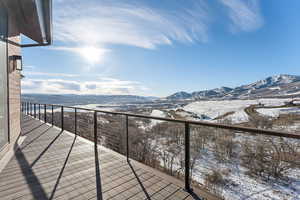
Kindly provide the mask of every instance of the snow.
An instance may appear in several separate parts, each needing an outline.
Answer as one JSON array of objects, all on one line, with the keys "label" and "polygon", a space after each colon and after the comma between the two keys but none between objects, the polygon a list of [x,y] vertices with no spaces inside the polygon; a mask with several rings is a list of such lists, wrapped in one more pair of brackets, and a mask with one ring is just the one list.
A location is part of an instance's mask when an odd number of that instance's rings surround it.
[{"label": "snow", "polygon": [[[300,168],[290,170],[287,175],[290,178],[289,185],[280,184],[280,181],[272,179],[268,182],[266,182],[258,178],[247,175],[247,169],[241,165],[241,161],[240,158],[233,158],[228,162],[219,162],[214,153],[215,150],[213,142],[209,142],[205,148],[199,151],[199,155],[193,168],[192,179],[201,184],[204,185],[206,175],[211,173],[214,170],[220,172],[225,180],[225,186],[221,188],[217,186],[220,193],[226,200],[237,199],[260,200],[295,200],[300,198]],[[249,141],[254,141],[257,139],[255,135],[236,133],[234,140],[238,145],[235,151],[240,152],[242,142],[246,140]],[[158,150],[162,154],[171,156],[175,155],[167,150],[171,146],[165,144],[165,138],[161,138],[158,140],[152,141],[154,146],[158,146]],[[180,159],[182,159],[183,151],[179,147],[177,152],[173,152],[177,155],[174,159],[173,171],[180,171],[181,168],[180,163]],[[160,156],[160,162],[161,166],[164,166],[164,162]],[[175,145],[173,149],[177,149]]]},{"label": "snow", "polygon": [[[290,98],[286,98],[288,99],[259,99],[258,102],[265,105],[266,106],[278,106],[285,105],[286,102],[289,102],[293,100]],[[255,100],[250,100],[253,101]]]},{"label": "snow", "polygon": [[300,91],[292,93],[285,93],[288,95],[296,95],[300,94]]},{"label": "snow", "polygon": [[223,115],[229,112],[242,110],[248,106],[250,105],[246,104],[245,105],[245,101],[238,102],[232,101],[227,101],[229,100],[225,101],[200,101],[196,102],[186,105],[183,109],[190,112],[193,112],[199,115],[203,114],[213,119],[219,117],[217,116]]},{"label": "snow", "polygon": [[275,106],[284,105],[286,101],[287,102],[293,100],[291,99],[260,99],[256,100],[234,100],[212,101],[199,101],[191,103],[183,107],[184,110],[191,112],[193,112],[200,116],[201,115],[205,115],[212,119],[214,119],[220,116],[230,113],[231,112],[235,112],[232,114],[227,116],[226,119],[230,119],[233,123],[237,123],[244,122],[248,121],[248,116],[244,111],[245,108],[251,105],[262,104],[266,106]]},{"label": "snow", "polygon": [[268,89],[273,90],[278,90],[282,89],[278,86],[276,87],[271,87]]},{"label": "snow", "polygon": [[150,115],[154,117],[162,117],[162,118],[166,117],[166,115],[163,111],[159,110],[152,110],[151,114]]},{"label": "snow", "polygon": [[[215,170],[221,173],[227,171],[226,175],[223,174],[224,179],[225,177],[226,184],[224,188],[220,188],[222,196],[226,199],[238,199],[261,200],[280,200],[284,199],[289,200],[295,200],[300,198],[300,167],[289,171],[287,175],[292,181],[290,181],[289,185],[285,185],[278,183],[281,181],[271,180],[269,182],[265,182],[259,179],[247,175],[247,169],[241,165],[241,161],[239,158],[231,159],[231,162],[219,163],[214,154],[213,144],[211,142],[206,148],[201,151],[201,156],[196,162],[193,174],[193,179],[199,183],[204,184],[206,174],[208,174]],[[237,143],[247,140],[247,141],[256,139],[256,137],[252,135],[248,135],[237,133],[234,141]]]},{"label": "snow", "polygon": [[[154,117],[158,117],[165,118],[167,117],[167,114],[164,114],[166,113],[160,110],[152,110],[151,114],[150,115]],[[151,120],[150,127],[155,126],[157,124],[163,122],[160,120]]]},{"label": "snow", "polygon": [[234,123],[238,123],[245,122],[249,121],[249,117],[248,116],[244,110],[239,110],[234,113],[226,117],[225,119],[227,119]]},{"label": "snow", "polygon": [[201,116],[200,114],[200,116],[192,112],[188,112],[183,110],[177,111],[179,110],[173,110],[177,113],[176,114],[182,117],[187,120],[197,121],[204,120],[210,120],[212,119],[207,116],[202,114]]},{"label": "snow", "polygon": [[[200,158],[196,160],[195,167],[193,171],[193,179],[202,184],[204,184],[206,174],[211,173],[213,169],[222,172],[228,170],[230,172],[226,175],[222,175],[225,178],[226,184],[224,188],[220,188],[221,192],[225,199],[238,199],[261,200],[293,200],[300,199],[300,169],[298,168],[290,171],[287,176],[291,178],[289,185],[283,185],[279,183],[281,181],[272,180],[268,182],[247,175],[247,169],[241,165],[241,161],[240,157],[234,158],[228,162],[224,163],[220,163],[215,156],[214,151],[213,142],[210,142],[201,152]],[[293,99],[259,99],[257,100],[235,100],[213,101],[199,101],[191,103],[181,108],[174,110],[177,114],[188,119],[193,117],[193,112],[202,120],[216,121],[214,119],[227,113],[226,119],[230,119],[231,121],[236,123],[246,121],[248,120],[248,116],[244,110],[247,106],[261,104],[265,106],[279,106],[284,105]],[[294,108],[266,108],[256,109],[259,113],[277,117],[280,113],[300,113],[300,108],[293,107]],[[256,135],[236,133],[235,134],[234,142],[239,146],[235,150],[238,155],[241,151],[241,144],[246,141],[256,141]],[[165,145],[164,138],[161,138],[153,142],[153,145],[158,145],[158,152],[162,153],[171,146]],[[152,109],[151,116],[160,117],[168,117],[168,111],[154,110]],[[173,170],[177,170],[180,171],[180,156],[183,156],[181,151],[174,160]],[[161,122],[158,120],[151,120],[151,126]],[[160,165],[164,165],[162,158],[160,158]],[[204,119],[198,116],[208,116]],[[295,124],[295,128],[300,127],[297,125]]]},{"label": "snow", "polygon": [[295,107],[292,107],[288,108],[263,108],[257,109],[257,113],[258,112],[263,115],[276,118],[279,117],[280,114],[300,114],[300,108]]}]

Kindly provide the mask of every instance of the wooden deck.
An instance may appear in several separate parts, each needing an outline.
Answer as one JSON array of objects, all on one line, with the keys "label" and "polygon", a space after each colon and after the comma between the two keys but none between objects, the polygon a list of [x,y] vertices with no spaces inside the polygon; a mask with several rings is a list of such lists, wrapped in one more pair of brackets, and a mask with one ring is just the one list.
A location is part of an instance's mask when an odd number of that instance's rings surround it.
[{"label": "wooden deck", "polygon": [[30,117],[24,117],[22,124],[22,133],[19,139],[24,141],[17,147],[14,155],[0,173],[0,200],[13,199],[85,199],[104,199],[127,200],[125,199],[138,200],[148,199],[157,200],[167,200],[200,199],[185,192],[177,179],[165,175],[159,172],[134,161],[128,163],[125,157],[117,153],[100,146],[96,147],[90,142],[54,127],[52,127]]}]

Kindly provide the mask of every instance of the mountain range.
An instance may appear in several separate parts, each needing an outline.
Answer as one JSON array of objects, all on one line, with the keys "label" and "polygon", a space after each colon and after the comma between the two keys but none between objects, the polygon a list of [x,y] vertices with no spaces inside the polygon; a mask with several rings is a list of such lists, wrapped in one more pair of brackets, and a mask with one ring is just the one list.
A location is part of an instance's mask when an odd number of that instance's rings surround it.
[{"label": "mountain range", "polygon": [[250,84],[239,86],[234,88],[226,87],[222,87],[209,90],[196,91],[191,93],[185,92],[184,91],[178,92],[166,97],[166,99],[171,100],[202,99],[238,99],[259,98],[276,97],[280,98],[287,97],[300,97],[300,76],[294,75],[280,74],[282,75],[278,75],[272,76],[267,78]]},{"label": "mountain range", "polygon": [[44,104],[57,104],[62,105],[60,104],[72,106],[70,105],[77,105],[98,104],[114,104],[135,103],[140,103],[152,101],[158,99],[155,97],[147,97],[131,95],[85,95],[63,94],[59,95],[45,94],[22,94],[22,101],[32,102],[36,102]]}]

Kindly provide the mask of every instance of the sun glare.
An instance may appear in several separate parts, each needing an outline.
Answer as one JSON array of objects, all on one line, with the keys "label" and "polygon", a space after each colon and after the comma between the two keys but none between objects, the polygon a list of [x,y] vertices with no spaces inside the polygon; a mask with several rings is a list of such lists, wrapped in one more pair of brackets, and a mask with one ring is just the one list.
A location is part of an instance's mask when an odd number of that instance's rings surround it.
[{"label": "sun glare", "polygon": [[104,59],[104,55],[107,51],[108,50],[104,49],[88,46],[90,47],[85,47],[78,49],[79,54],[84,58],[91,64],[95,64],[100,62]]}]

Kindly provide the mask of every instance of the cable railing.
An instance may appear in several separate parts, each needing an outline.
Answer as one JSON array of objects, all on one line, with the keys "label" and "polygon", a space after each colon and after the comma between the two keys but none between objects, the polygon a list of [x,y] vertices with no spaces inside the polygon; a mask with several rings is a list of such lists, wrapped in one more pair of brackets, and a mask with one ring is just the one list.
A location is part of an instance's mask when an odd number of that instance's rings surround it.
[{"label": "cable railing", "polygon": [[[182,138],[182,151],[183,163],[177,166],[178,170],[182,170],[181,178],[184,179],[185,191],[192,192],[192,184],[191,175],[193,164],[194,149],[191,150],[191,146],[194,146],[197,142],[197,138],[195,139],[198,133],[195,130],[195,126],[205,127],[208,129],[234,131],[239,134],[249,133],[265,137],[274,137],[292,139],[296,139],[299,143],[300,134],[296,133],[287,133],[273,130],[269,130],[242,126],[208,122],[183,120],[150,116],[123,112],[117,112],[68,106],[49,104],[43,104],[27,102],[22,102],[21,107],[22,113],[44,121],[53,125],[58,125],[63,130],[67,130],[77,135],[80,131],[81,126],[86,126],[84,130],[88,130],[92,133],[83,136],[94,141],[96,145],[98,142],[98,132],[103,133],[105,132],[105,124],[113,123],[115,124],[122,123],[122,126],[118,126],[118,130],[113,131],[124,131],[125,140],[122,140],[121,144],[117,144],[117,148],[121,148],[129,161],[131,156],[130,153],[130,146],[135,142],[136,138],[132,135],[131,131],[133,131],[131,119],[141,119],[153,121],[161,121],[176,124],[176,129],[179,135],[178,138]],[[168,145],[168,134],[158,138]],[[111,116],[104,121],[99,115],[104,114]],[[147,135],[145,136],[151,140],[150,145],[154,145],[154,139]],[[202,134],[200,129],[199,131],[200,135],[204,137],[205,133]],[[124,118],[117,118],[114,116],[119,116]],[[225,133],[220,133],[225,135],[226,138],[228,138]],[[177,151],[172,151],[174,155]],[[165,128],[160,130],[164,132]],[[60,118],[60,122],[56,119]],[[179,146],[181,143],[177,141]],[[201,148],[201,145],[196,147]],[[72,115],[65,113],[72,113]],[[179,150],[177,154],[181,153]],[[216,141],[215,139],[211,141]],[[218,131],[213,132],[217,133]]]}]

